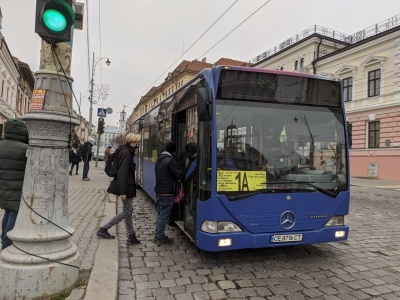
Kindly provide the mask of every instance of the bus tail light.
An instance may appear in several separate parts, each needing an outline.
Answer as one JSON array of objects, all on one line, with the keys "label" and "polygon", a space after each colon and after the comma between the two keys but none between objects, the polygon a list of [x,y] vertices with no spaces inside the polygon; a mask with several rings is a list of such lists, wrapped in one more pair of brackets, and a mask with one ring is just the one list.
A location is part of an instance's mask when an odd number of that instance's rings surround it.
[{"label": "bus tail light", "polygon": [[342,216],[334,216],[326,223],[325,227],[340,226],[344,226],[345,224],[345,220],[344,215],[340,215]]},{"label": "bus tail light", "polygon": [[209,221],[204,221],[201,226],[201,230],[208,233],[225,233],[238,232],[242,232],[242,230],[238,225],[233,222],[229,222],[223,221],[225,222]]}]

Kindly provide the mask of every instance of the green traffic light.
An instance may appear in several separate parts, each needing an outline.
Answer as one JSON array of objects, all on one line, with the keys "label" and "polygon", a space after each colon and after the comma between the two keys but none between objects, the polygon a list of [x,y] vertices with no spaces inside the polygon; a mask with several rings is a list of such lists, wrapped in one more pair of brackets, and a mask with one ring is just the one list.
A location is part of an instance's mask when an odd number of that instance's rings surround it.
[{"label": "green traffic light", "polygon": [[60,33],[64,31],[65,30],[67,26],[67,22],[66,18],[60,11],[53,9],[47,9],[43,14],[43,22],[46,27],[50,30],[56,33]]}]

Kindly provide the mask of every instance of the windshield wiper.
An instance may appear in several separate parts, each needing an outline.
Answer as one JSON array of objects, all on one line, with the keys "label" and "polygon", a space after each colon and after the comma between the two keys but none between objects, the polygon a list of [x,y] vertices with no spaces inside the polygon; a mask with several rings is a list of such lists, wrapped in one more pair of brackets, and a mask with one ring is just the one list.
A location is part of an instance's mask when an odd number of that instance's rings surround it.
[{"label": "windshield wiper", "polygon": [[[234,201],[232,200],[237,200],[261,194],[273,193],[277,191],[290,190],[292,190],[292,188],[269,188],[265,189],[260,189],[254,192],[239,195],[235,196],[227,196],[228,199]],[[313,184],[316,182],[295,181],[275,181],[273,182],[268,182],[265,184],[291,184],[295,183],[302,184],[306,184],[312,187],[316,190],[334,198],[338,195],[334,193],[329,190],[325,189]]]},{"label": "windshield wiper", "polygon": [[326,189],[320,187],[314,184],[315,182],[298,181],[294,181],[288,180],[290,181],[282,181],[268,182],[265,184],[287,184],[291,183],[306,184],[314,188],[318,191],[330,196],[336,198],[337,194]]},{"label": "windshield wiper", "polygon": [[261,194],[273,193],[277,190],[275,189],[260,189],[256,191],[248,193],[235,196],[227,196],[228,200],[237,200]]}]

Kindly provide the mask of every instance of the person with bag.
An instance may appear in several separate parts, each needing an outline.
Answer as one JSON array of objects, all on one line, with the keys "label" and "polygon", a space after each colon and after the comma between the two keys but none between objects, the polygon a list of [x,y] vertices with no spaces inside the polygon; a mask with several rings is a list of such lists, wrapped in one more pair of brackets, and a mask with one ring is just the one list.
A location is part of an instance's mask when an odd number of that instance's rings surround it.
[{"label": "person with bag", "polygon": [[165,231],[166,225],[170,218],[174,202],[175,190],[175,182],[183,179],[184,174],[176,161],[172,155],[176,150],[176,144],[172,142],[167,142],[165,149],[158,157],[155,166],[156,186],[155,184],[156,199],[158,212],[155,232],[155,236],[153,242],[159,245],[172,243],[173,239],[166,236]]},{"label": "person with bag", "polygon": [[137,238],[133,226],[132,214],[133,212],[133,199],[136,195],[135,166],[133,159],[137,144],[140,140],[140,134],[128,133],[126,136],[126,143],[120,146],[116,151],[116,158],[118,169],[117,175],[111,182],[107,190],[107,192],[115,195],[123,201],[123,211],[114,217],[97,231],[97,237],[108,239],[114,239],[115,237],[108,232],[108,229],[117,224],[124,219],[128,233],[127,245],[139,244],[140,242]]},{"label": "person with bag", "polygon": [[14,228],[20,205],[24,178],[27,160],[26,153],[28,149],[28,131],[27,127],[23,121],[19,119],[11,119],[6,121],[4,127],[4,140],[0,142],[0,207],[5,210],[2,222],[2,227],[1,240],[2,250],[12,245],[12,240],[7,237],[7,233]]},{"label": "person with bag", "polygon": [[112,147],[110,146],[108,146],[105,150],[104,152],[103,161],[106,163],[111,155],[112,153],[112,149],[111,151]]},{"label": "person with bag", "polygon": [[81,145],[79,149],[80,149],[82,160],[84,164],[83,169],[82,180],[86,181],[90,181],[89,177],[88,179],[89,165],[90,160],[91,162],[92,156],[92,148],[94,141],[93,139],[89,139],[88,141]]},{"label": "person with bag", "polygon": [[76,175],[78,175],[79,165],[80,160],[81,162],[81,154],[79,148],[78,143],[74,142],[72,145],[72,147],[70,149],[69,156],[69,160],[71,165],[70,169],[69,174],[72,175],[73,170],[76,165]]}]

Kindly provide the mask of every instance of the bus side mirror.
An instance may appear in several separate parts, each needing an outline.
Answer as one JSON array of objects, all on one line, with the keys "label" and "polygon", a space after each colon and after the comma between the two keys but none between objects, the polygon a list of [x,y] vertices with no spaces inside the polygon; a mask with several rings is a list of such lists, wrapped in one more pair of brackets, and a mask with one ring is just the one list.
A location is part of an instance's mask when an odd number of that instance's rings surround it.
[{"label": "bus side mirror", "polygon": [[212,119],[213,108],[212,101],[212,90],[206,87],[202,87],[197,89],[197,108],[198,120],[201,121],[208,121]]}]

